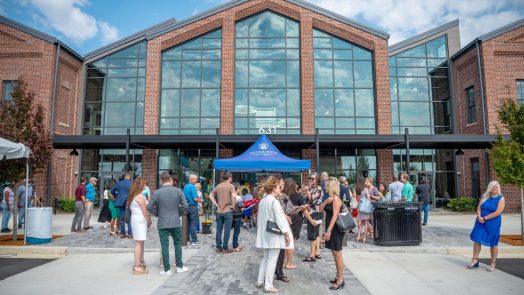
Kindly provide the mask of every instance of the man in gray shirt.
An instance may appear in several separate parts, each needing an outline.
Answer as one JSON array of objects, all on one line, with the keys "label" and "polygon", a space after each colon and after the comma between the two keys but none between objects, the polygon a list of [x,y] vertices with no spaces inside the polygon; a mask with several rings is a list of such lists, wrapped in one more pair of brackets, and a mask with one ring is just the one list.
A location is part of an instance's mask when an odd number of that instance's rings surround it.
[{"label": "man in gray shirt", "polygon": [[391,194],[391,200],[397,202],[401,200],[401,198],[402,190],[404,185],[401,181],[400,183],[398,176],[394,176],[393,178],[393,182],[389,185],[389,190]]},{"label": "man in gray shirt", "polygon": [[188,268],[183,266],[182,256],[181,233],[181,208],[184,207],[187,211],[188,205],[183,193],[180,189],[173,186],[172,179],[169,173],[163,171],[160,176],[162,187],[157,190],[152,194],[151,199],[147,207],[148,211],[152,214],[158,217],[157,227],[159,234],[162,252],[162,256],[164,269],[159,273],[162,275],[172,276],[169,261],[169,235],[171,235],[174,243],[176,264],[176,272],[183,272],[188,271]]}]

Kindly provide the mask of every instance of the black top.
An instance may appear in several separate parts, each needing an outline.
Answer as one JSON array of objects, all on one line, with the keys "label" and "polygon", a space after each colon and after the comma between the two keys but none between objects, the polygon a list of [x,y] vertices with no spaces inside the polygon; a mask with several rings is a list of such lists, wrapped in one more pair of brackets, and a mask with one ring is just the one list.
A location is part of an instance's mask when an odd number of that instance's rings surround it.
[{"label": "black top", "polygon": [[416,191],[415,192],[418,196],[418,200],[424,203],[424,205],[428,205],[429,203],[429,198],[430,186],[426,183],[421,183],[416,187]]},{"label": "black top", "polygon": [[[296,206],[301,206],[305,205],[305,199],[303,195],[297,192],[296,192],[289,198],[293,205]],[[298,215],[302,216],[302,211],[300,211]]]}]

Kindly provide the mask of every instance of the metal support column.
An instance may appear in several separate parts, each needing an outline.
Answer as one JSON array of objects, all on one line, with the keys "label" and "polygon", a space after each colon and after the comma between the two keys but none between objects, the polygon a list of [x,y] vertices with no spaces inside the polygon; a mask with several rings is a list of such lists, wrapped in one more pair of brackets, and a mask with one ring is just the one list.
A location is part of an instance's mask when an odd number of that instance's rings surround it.
[{"label": "metal support column", "polygon": [[126,137],[126,153],[125,162],[126,160],[125,167],[125,172],[129,172],[129,158],[130,140],[130,129],[128,128],[126,132],[127,136]]},{"label": "metal support column", "polygon": [[406,172],[410,177],[410,151],[409,132],[409,128],[405,128],[405,135],[406,153]]},{"label": "metal support column", "polygon": [[[317,174],[320,170],[319,171],[320,162],[319,150],[320,148],[319,144],[319,140],[318,136],[319,134],[319,130],[317,127],[315,133],[315,138],[316,156],[316,168]],[[320,175],[316,176],[319,177]]]}]

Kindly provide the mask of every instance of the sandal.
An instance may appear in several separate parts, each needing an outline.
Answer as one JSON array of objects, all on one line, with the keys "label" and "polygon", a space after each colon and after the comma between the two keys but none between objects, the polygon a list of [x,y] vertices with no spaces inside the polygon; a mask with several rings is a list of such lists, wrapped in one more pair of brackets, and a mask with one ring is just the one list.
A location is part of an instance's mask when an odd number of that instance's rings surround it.
[{"label": "sandal", "polygon": [[315,259],[318,259],[316,260],[321,259],[323,258],[319,255],[315,255]]},{"label": "sandal", "polygon": [[278,293],[279,291],[279,289],[273,287],[273,288],[268,289],[264,289],[264,293]]},{"label": "sandal", "polygon": [[279,280],[287,283],[288,282],[290,281],[288,277],[284,275],[279,277],[277,275],[276,280]]},{"label": "sandal", "polygon": [[314,257],[308,257],[310,256],[306,257],[306,258],[302,260],[305,262],[315,262],[316,260],[316,258]]},{"label": "sandal", "polygon": [[496,260],[494,261],[495,260],[491,260],[491,262],[489,266],[488,267],[487,271],[492,272],[494,272],[496,267]]},{"label": "sandal", "polygon": [[286,269],[294,269],[298,266],[294,265],[288,265],[284,266]]},{"label": "sandal", "polygon": [[140,268],[142,267],[133,267],[133,275],[143,275],[148,274],[148,269],[147,271],[144,267],[141,271]]},{"label": "sandal", "polygon": [[240,252],[243,251],[243,247],[238,247],[231,249],[236,252]]}]

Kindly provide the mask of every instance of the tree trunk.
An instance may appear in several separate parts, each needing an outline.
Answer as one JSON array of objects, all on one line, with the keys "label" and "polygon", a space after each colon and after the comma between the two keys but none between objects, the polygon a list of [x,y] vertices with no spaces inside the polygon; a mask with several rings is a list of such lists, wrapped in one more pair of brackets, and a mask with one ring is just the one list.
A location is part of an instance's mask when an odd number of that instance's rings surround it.
[{"label": "tree trunk", "polygon": [[521,208],[521,241],[524,242],[524,188],[520,188],[520,192]]},{"label": "tree trunk", "polygon": [[17,227],[18,215],[18,197],[16,192],[14,197],[13,214],[13,236],[12,240],[15,241],[17,241],[17,233],[18,225]]}]

